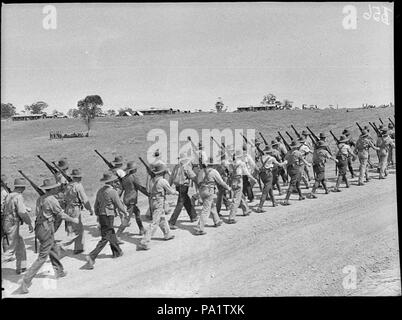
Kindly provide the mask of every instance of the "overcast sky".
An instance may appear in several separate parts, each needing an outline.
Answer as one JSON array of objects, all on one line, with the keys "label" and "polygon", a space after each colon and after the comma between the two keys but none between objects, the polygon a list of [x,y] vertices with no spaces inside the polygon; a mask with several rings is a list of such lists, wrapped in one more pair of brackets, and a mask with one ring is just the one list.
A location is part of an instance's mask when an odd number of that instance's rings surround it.
[{"label": "overcast sky", "polygon": [[[44,100],[50,105],[49,112],[55,109],[65,112],[76,105],[78,100],[95,93],[102,97],[106,109],[128,107],[138,109],[154,106],[209,110],[214,107],[217,97],[222,97],[224,103],[233,110],[238,106],[259,104],[265,94],[274,93],[279,100],[290,99],[298,108],[304,103],[326,107],[330,104],[342,107],[360,107],[362,103],[380,104],[394,102],[393,67],[393,17],[390,24],[363,19],[363,13],[368,11],[368,3],[356,3],[358,20],[356,30],[345,30],[342,24],[344,3],[264,3],[176,4],[54,4],[57,11],[57,30],[45,30],[42,25],[44,5],[3,5],[2,28],[2,76],[1,80],[2,102],[12,102],[20,111],[24,105]],[[381,6],[393,9],[392,4],[381,2]]]}]

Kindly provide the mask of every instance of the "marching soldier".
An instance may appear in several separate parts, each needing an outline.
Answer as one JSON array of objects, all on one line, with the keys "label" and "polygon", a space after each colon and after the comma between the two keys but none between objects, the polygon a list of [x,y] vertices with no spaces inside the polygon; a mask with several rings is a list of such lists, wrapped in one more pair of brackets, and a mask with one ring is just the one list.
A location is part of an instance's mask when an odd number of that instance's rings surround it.
[{"label": "marching soldier", "polygon": [[[273,189],[277,188],[278,190],[278,195],[282,195],[282,192],[281,187],[279,181],[279,175],[282,174],[286,176],[285,169],[281,166],[274,165],[272,171],[272,183]],[[268,154],[274,157],[277,161],[277,162],[281,162],[283,161],[280,152],[274,147],[278,145],[277,141],[273,140],[271,142],[271,148],[268,149]]]},{"label": "marching soldier", "polygon": [[[374,139],[373,139],[369,133],[370,133],[370,130],[368,126],[366,124],[363,129],[368,133],[367,137],[373,144],[374,146],[375,142]],[[374,166],[371,160],[371,156],[369,151],[368,153],[368,157],[367,162],[368,166],[372,169],[374,168]]]},{"label": "marching soldier", "polygon": [[395,148],[395,145],[388,133],[388,129],[383,129],[381,133],[382,133],[382,136],[378,138],[377,143],[378,144],[376,144],[379,149],[378,153],[379,157],[379,179],[385,179],[385,178],[388,174],[387,170],[388,160],[388,154],[392,148]]},{"label": "marching soldier", "polygon": [[289,200],[291,194],[294,189],[296,189],[299,195],[299,200],[304,200],[305,198],[302,193],[300,188],[301,174],[301,170],[303,167],[303,165],[311,166],[311,164],[307,162],[304,158],[302,153],[298,150],[300,146],[300,144],[294,140],[290,145],[291,149],[287,154],[285,158],[287,162],[287,171],[291,179],[289,185],[285,199],[282,205],[290,205]]},{"label": "marching soldier", "polygon": [[67,243],[63,244],[62,249],[74,242],[74,254],[81,254],[84,250],[84,227],[82,222],[81,211],[83,208],[87,209],[90,213],[91,216],[94,213],[83,186],[81,182],[82,178],[81,169],[73,169],[70,175],[73,181],[67,185],[65,194],[65,198],[66,206],[65,213],[70,217],[78,219],[78,224],[74,223],[66,222],[66,227],[68,235],[73,237]]},{"label": "marching soldier", "polygon": [[163,163],[159,163],[154,165],[152,169],[155,175],[152,179],[152,186],[149,198],[152,211],[152,222],[146,230],[144,236],[139,245],[139,249],[144,250],[150,250],[149,244],[152,236],[156,230],[158,225],[162,231],[164,235],[164,240],[170,240],[174,238],[174,234],[171,234],[168,222],[166,220],[165,208],[166,194],[170,194],[179,195],[179,192],[170,187],[169,183],[164,177],[168,169]]},{"label": "marching soldier", "polygon": [[184,205],[192,223],[197,220],[197,214],[189,196],[188,193],[191,181],[196,181],[196,175],[192,169],[191,164],[191,158],[187,157],[184,153],[181,153],[179,157],[179,162],[174,168],[170,177],[169,182],[171,186],[174,184],[179,194],[176,206],[170,218],[169,222],[169,226],[171,230],[177,229],[176,222]]},{"label": "marching soldier", "polygon": [[136,174],[137,170],[137,165],[133,160],[127,163],[125,170],[125,175],[121,179],[121,185],[124,193],[123,200],[124,205],[127,207],[128,215],[128,221],[123,221],[116,234],[118,238],[129,224],[129,221],[134,214],[137,225],[139,229],[139,234],[142,235],[145,233],[145,230],[142,223],[140,214],[140,210],[137,205],[138,199],[138,190],[145,194],[147,193],[146,188],[141,185],[139,179]]},{"label": "marching soldier", "polygon": [[61,184],[52,179],[45,179],[42,186],[39,187],[46,191],[45,195],[41,196],[37,199],[36,208],[35,235],[39,242],[39,252],[38,257],[26,272],[22,279],[20,288],[20,292],[25,294],[29,292],[28,288],[31,284],[32,280],[49,257],[57,278],[63,277],[67,274],[64,269],[59,259],[59,248],[54,239],[55,228],[54,223],[57,218],[70,222],[75,223],[79,222],[78,218],[72,218],[65,213],[55,196]]},{"label": "marching soldier", "polygon": [[262,166],[260,170],[260,177],[264,184],[263,190],[258,208],[257,207],[256,212],[264,212],[262,208],[268,194],[269,194],[273,207],[277,206],[273,192],[272,186],[273,180],[273,170],[275,166],[282,166],[286,164],[286,161],[282,162],[278,162],[276,158],[269,153],[272,152],[271,146],[267,145],[264,150],[264,154],[261,158]]},{"label": "marching soldier", "polygon": [[128,213],[124,205],[120,199],[117,191],[114,187],[118,179],[118,178],[113,172],[109,171],[104,173],[100,181],[105,184],[97,191],[94,207],[94,211],[100,225],[101,231],[101,238],[94,250],[89,253],[86,258],[87,262],[87,269],[94,269],[95,260],[100,252],[101,252],[108,242],[112,251],[113,258],[117,258],[123,255],[123,252],[120,247],[113,227],[114,223],[115,212],[118,211],[122,213],[126,220]]},{"label": "marching soldier", "polygon": [[204,227],[207,219],[211,214],[214,222],[215,227],[219,227],[222,223],[222,222],[216,211],[215,206],[216,199],[214,199],[214,190],[215,184],[219,185],[229,191],[230,187],[224,182],[218,171],[212,168],[213,162],[212,157],[209,162],[203,165],[197,176],[197,183],[199,191],[200,197],[203,203],[199,219],[198,224],[195,228],[195,235],[202,235],[206,234]]},{"label": "marching soldier", "polygon": [[[282,161],[284,160],[287,153],[287,150],[285,146],[281,141],[281,139],[280,137],[276,137],[276,143],[271,143],[273,149],[278,150],[280,154],[281,158],[281,162]],[[282,185],[287,186],[288,182],[288,176],[286,171],[285,168],[281,167],[279,167],[279,174],[282,178],[284,184]]]},{"label": "marching soldier", "polygon": [[358,155],[360,163],[360,165],[359,172],[360,170],[358,185],[360,186],[364,185],[363,180],[364,175],[366,178],[366,182],[369,182],[369,178],[367,166],[368,165],[369,153],[369,149],[371,148],[375,150],[380,150],[380,148],[377,148],[369,138],[368,132],[365,130],[363,130],[359,138],[356,143],[356,147],[354,151],[354,154]]},{"label": "marching soldier", "polygon": [[[225,205],[227,211],[230,207],[230,202],[228,198],[227,189],[218,184],[217,187],[218,188],[216,204],[216,209],[219,217],[221,218],[220,211],[221,211],[222,203]],[[229,171],[230,167],[230,161],[226,158],[226,154],[224,152],[221,156],[221,161],[220,165],[218,165],[216,169],[221,176],[223,181],[227,184],[229,179],[230,173]]]},{"label": "marching soldier", "polygon": [[4,231],[9,243],[6,247],[5,256],[16,255],[16,273],[20,274],[26,271],[26,250],[24,240],[20,234],[20,225],[24,221],[28,226],[30,234],[34,231],[29,214],[31,209],[25,206],[22,194],[24,192],[27,185],[25,179],[21,178],[17,178],[14,182],[14,190],[6,196],[4,203],[4,216],[3,225]]},{"label": "marching soldier", "polygon": [[[388,125],[388,134],[391,139],[395,140],[395,133],[393,125],[390,122]],[[393,157],[393,153],[394,147],[391,146],[388,153],[388,164],[390,165],[394,165]]]},{"label": "marching soldier", "polygon": [[248,206],[243,193],[243,177],[245,174],[248,178],[254,185],[257,181],[251,174],[248,170],[246,164],[242,161],[243,153],[240,149],[235,152],[235,159],[231,165],[231,180],[232,198],[233,198],[229,216],[227,223],[232,224],[237,222],[235,219],[237,212],[238,208],[241,207],[243,212],[243,216],[247,216],[252,212]]},{"label": "marching soldier", "polygon": [[[253,159],[247,152],[247,144],[243,144],[243,155],[242,160],[245,164],[247,168],[247,169],[252,175],[255,171],[256,167],[256,165]],[[243,194],[247,197],[249,202],[252,202],[254,199],[254,194],[252,188],[252,186],[247,175],[243,175],[242,180],[243,178]]]},{"label": "marching soldier", "polygon": [[[307,160],[307,157],[308,155],[313,153],[313,152],[306,143],[306,141],[302,135],[298,140],[300,144],[299,150],[302,154],[305,160]],[[301,164],[301,179],[304,183],[306,187],[307,191],[309,188],[310,175],[307,168],[308,167],[303,164]]]},{"label": "marching soldier", "polygon": [[346,175],[348,166],[349,158],[353,161],[357,158],[356,157],[351,150],[349,139],[343,135],[341,135],[338,141],[338,151],[336,157],[337,161],[337,168],[338,174],[336,184],[334,188],[334,192],[340,192],[339,186],[341,181],[344,181],[346,185],[346,188],[349,188],[349,183]]},{"label": "marching soldier", "polygon": [[[6,175],[2,174],[1,177],[1,243],[2,249],[4,253],[7,251],[7,246],[9,245],[9,241],[7,236],[4,230],[4,208],[5,200],[7,196],[9,193],[9,189],[7,183],[7,179]],[[12,257],[6,257],[8,258],[3,261],[7,260]]]},{"label": "marching soldier", "polygon": [[[347,144],[352,148],[353,146],[354,148],[356,144],[354,140],[352,139],[350,131],[348,129],[344,129],[342,133],[347,139]],[[349,155],[348,158],[348,168],[351,175],[352,180],[355,176],[352,164],[352,159],[353,157]]]},{"label": "marching soldier", "polygon": [[321,140],[317,142],[316,147],[313,154],[313,168],[315,175],[315,182],[313,186],[312,191],[309,198],[316,198],[315,194],[316,190],[321,183],[325,191],[325,195],[329,193],[326,183],[325,172],[325,164],[327,159],[330,159],[336,162],[339,162],[336,158],[330,155],[326,148],[325,141]]}]

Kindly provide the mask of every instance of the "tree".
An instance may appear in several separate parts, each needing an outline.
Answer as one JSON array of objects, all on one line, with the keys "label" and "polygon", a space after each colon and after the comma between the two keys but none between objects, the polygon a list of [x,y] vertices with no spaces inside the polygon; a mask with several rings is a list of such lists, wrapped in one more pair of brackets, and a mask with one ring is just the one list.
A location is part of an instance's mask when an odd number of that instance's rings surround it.
[{"label": "tree", "polygon": [[74,118],[78,118],[80,115],[78,109],[74,108],[72,108],[68,110],[67,115],[68,116]]},{"label": "tree", "polygon": [[116,115],[116,111],[113,109],[108,109],[110,110],[106,110],[108,111],[106,112],[108,116],[115,116]]},{"label": "tree", "polygon": [[284,99],[283,104],[283,109],[290,109],[294,106],[292,106],[293,103],[294,102],[287,99]]},{"label": "tree", "polygon": [[37,101],[39,102],[34,103],[29,106],[26,106],[24,107],[26,111],[28,111],[32,114],[42,114],[44,109],[48,108],[48,104],[47,103],[42,101]]},{"label": "tree", "polygon": [[222,100],[220,96],[218,99],[218,100],[215,105],[216,111],[219,113],[223,111],[224,105],[223,101]]},{"label": "tree", "polygon": [[80,115],[81,118],[83,118],[86,124],[88,129],[88,133],[89,133],[93,119],[97,116],[101,114],[102,112],[101,106],[103,106],[103,102],[100,96],[98,95],[92,95],[85,97],[86,98],[77,102],[78,111]]},{"label": "tree", "polygon": [[12,105],[14,104],[8,103],[1,103],[1,117],[2,119],[7,118],[9,118],[15,115],[16,113],[16,107]]},{"label": "tree", "polygon": [[276,96],[271,93],[268,94],[264,96],[262,102],[261,100],[261,105],[264,105],[275,104],[276,100]]}]

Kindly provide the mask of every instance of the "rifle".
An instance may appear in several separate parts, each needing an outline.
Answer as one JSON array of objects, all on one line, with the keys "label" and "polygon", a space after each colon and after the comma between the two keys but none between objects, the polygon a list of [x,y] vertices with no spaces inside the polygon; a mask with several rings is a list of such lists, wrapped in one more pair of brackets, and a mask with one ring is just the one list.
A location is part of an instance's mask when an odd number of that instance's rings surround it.
[{"label": "rifle", "polygon": [[265,145],[266,145],[267,147],[268,143],[260,131],[259,134],[263,140]]},{"label": "rifle", "polygon": [[377,135],[378,137],[380,135],[379,131],[377,127],[373,121],[373,123],[369,122],[369,123]]},{"label": "rifle", "polygon": [[143,164],[145,166],[147,173],[151,176],[149,177],[153,178],[155,177],[155,173],[154,173],[146,162],[140,157],[139,158],[139,159]]},{"label": "rifle", "polygon": [[247,139],[242,133],[240,133],[243,138],[244,139],[246,143],[255,148],[256,148],[261,155],[264,155],[264,153],[260,148],[260,147],[255,145],[249,141]]},{"label": "rifle", "polygon": [[52,162],[52,163],[58,171],[68,182],[72,182],[74,180],[69,176],[54,162]]},{"label": "rifle", "polygon": [[31,185],[39,195],[40,196],[42,196],[46,193],[37,185],[29,178],[20,170],[17,171],[31,184]]},{"label": "rifle", "polygon": [[381,123],[382,124],[384,125],[384,123],[380,117],[379,120]]},{"label": "rifle", "polygon": [[[192,140],[190,136],[189,137],[188,135],[187,140],[190,141],[192,148],[195,153],[198,151],[196,146]],[[203,161],[201,151],[198,155],[200,169],[201,168],[203,167]]]},{"label": "rifle", "polygon": [[36,156],[41,160],[41,161],[45,163],[46,167],[50,170],[50,172],[54,175],[58,172],[56,168],[52,166],[45,160],[39,155]]},{"label": "rifle", "polygon": [[333,137],[337,145],[339,145],[339,141],[333,133],[331,129],[330,132],[330,133]]},{"label": "rifle", "polygon": [[388,118],[388,119],[393,126],[394,128],[395,126],[395,125],[393,121],[392,122],[391,118]]},{"label": "rifle", "polygon": [[306,126],[307,129],[311,134],[317,143],[319,140],[319,139],[310,128]]},{"label": "rifle", "polygon": [[287,150],[291,150],[290,146],[289,145],[280,132],[279,131],[277,132],[278,134],[281,138],[284,143]]},{"label": "rifle", "polygon": [[356,122],[357,125],[361,133],[363,130],[359,124],[360,123]]},{"label": "rifle", "polygon": [[230,159],[232,156],[228,151],[225,146],[223,142],[220,146],[219,143],[214,139],[215,138],[211,136],[211,140],[222,150],[229,156]]},{"label": "rifle", "polygon": [[96,150],[94,150],[96,154],[97,153],[99,155],[109,168],[110,169],[114,169],[114,165],[103,156]]},{"label": "rifle", "polygon": [[11,193],[11,190],[2,179],[1,182],[1,186],[9,193]]},{"label": "rifle", "polygon": [[293,125],[292,123],[291,126],[295,133],[298,138],[301,138],[301,136],[298,132]]},{"label": "rifle", "polygon": [[291,140],[292,141],[295,139],[287,132],[289,131],[285,131],[285,132],[289,137]]}]

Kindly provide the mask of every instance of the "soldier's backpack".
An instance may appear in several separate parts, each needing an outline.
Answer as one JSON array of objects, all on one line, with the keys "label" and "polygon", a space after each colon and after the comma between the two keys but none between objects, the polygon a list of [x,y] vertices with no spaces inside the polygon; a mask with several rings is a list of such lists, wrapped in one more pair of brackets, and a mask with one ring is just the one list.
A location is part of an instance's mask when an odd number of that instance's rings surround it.
[{"label": "soldier's backpack", "polygon": [[355,148],[359,151],[361,151],[369,149],[369,143],[368,139],[358,139],[356,143],[356,147]]},{"label": "soldier's backpack", "polygon": [[184,166],[181,164],[179,164],[176,168],[175,173],[174,171],[172,180],[175,185],[182,185],[187,179],[187,175],[186,177]]}]

